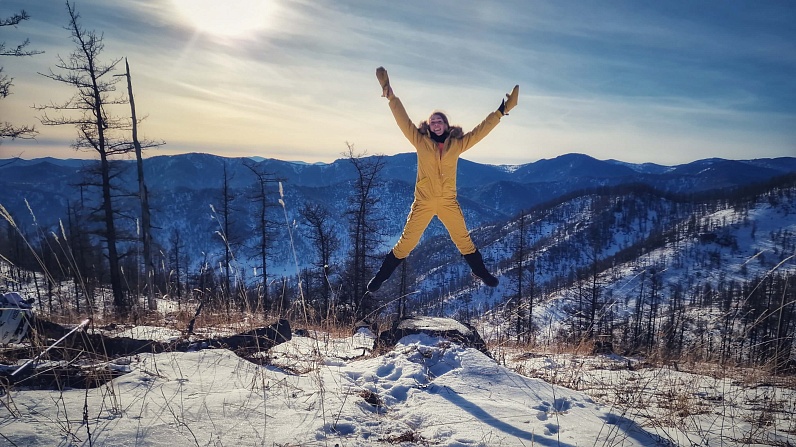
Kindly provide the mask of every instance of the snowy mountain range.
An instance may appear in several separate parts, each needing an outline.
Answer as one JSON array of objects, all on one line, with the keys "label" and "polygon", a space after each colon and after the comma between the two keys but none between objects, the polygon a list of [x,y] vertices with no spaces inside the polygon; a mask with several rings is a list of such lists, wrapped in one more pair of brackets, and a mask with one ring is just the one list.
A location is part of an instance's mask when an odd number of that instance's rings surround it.
[{"label": "snowy mountain range", "polygon": [[[706,278],[740,274],[752,275],[772,268],[793,253],[793,238],[786,235],[796,233],[794,193],[795,158],[744,160],[707,159],[676,166],[626,163],[614,160],[600,161],[582,154],[571,154],[518,166],[499,166],[459,161],[459,198],[474,240],[501,279],[501,287],[486,290],[474,283],[443,228],[435,219],[406,263],[411,269],[413,299],[444,314],[488,309],[510,300],[520,264],[533,279],[538,294],[550,297],[571,295],[585,269],[599,267],[607,294],[626,298],[634,294],[632,284],[643,287],[639,274],[655,266],[673,282],[696,281],[694,270],[702,270]],[[319,203],[328,208],[343,243],[335,256],[341,263],[347,252],[345,211],[356,173],[351,160],[341,159],[329,164],[310,164],[267,159],[226,158],[205,154],[151,157],[144,164],[153,212],[154,238],[165,258],[170,250],[170,238],[179,230],[187,258],[217,266],[224,248],[219,232],[224,171],[232,200],[231,240],[240,272],[251,272],[250,249],[256,214],[252,191],[256,181],[251,166],[269,175],[271,233],[269,276],[296,275],[293,250],[302,268],[316,263],[299,210],[306,203]],[[96,203],[96,192],[88,184],[84,173],[95,161],[46,159],[0,161],[0,201],[26,233],[58,231],[59,221],[67,222],[69,207],[76,208],[81,200]],[[412,200],[416,163],[414,153],[384,157],[377,213],[383,220],[383,253],[388,250],[400,234]],[[138,204],[130,193],[137,187],[134,161],[121,161],[117,178],[121,226],[134,234],[135,221],[124,217],[137,215]],[[521,231],[527,249],[521,262],[517,260],[516,248]],[[396,284],[386,283],[385,294],[396,293]],[[793,258],[780,268],[794,270]],[[712,259],[712,268],[703,260]]]},{"label": "snowy mountain range", "polygon": [[[522,165],[498,166],[460,160],[458,179],[459,195],[472,227],[501,220],[540,204],[549,202],[578,190],[623,184],[645,184],[662,191],[680,193],[730,188],[761,182],[796,171],[796,157],[747,160],[706,159],[675,166],[663,166],[649,163],[633,164],[612,160],[598,160],[583,154],[567,154]],[[271,159],[225,158],[207,154],[192,153],[173,156],[156,156],[145,160],[145,175],[156,213],[159,205],[172,202],[175,195],[204,202],[201,212],[220,201],[212,195],[222,187],[225,164],[232,193],[243,198],[245,189],[253,187],[255,178],[246,165],[252,165],[283,183],[288,201],[295,204],[313,200],[326,202],[350,190],[345,186],[357,175],[353,166],[346,158],[330,163],[309,164]],[[4,206],[22,223],[31,221],[25,198],[41,224],[52,225],[65,216],[67,203],[80,195],[79,185],[86,178],[80,171],[96,163],[92,160],[40,158],[31,160],[13,159],[0,160],[0,182]],[[402,224],[412,198],[411,194],[416,174],[416,158],[413,152],[384,157],[385,164],[381,177],[391,194],[383,197],[383,208],[398,209],[398,221]],[[137,185],[133,160],[118,162],[123,167],[117,183],[126,191],[134,191]],[[172,221],[172,217],[163,216],[163,221]],[[279,191],[277,185],[273,184],[273,192]]]}]

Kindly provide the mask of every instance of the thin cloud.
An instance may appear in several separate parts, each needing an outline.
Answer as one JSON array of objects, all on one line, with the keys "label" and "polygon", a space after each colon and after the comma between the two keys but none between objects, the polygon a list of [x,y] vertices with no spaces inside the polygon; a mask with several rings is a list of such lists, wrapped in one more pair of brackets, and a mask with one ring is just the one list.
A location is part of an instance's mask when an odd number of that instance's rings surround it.
[{"label": "thin cloud", "polygon": [[[628,155],[667,165],[691,160],[696,153],[719,157],[792,155],[796,139],[795,32],[796,7],[786,2],[746,6],[719,2],[544,2],[526,1],[445,3],[348,1],[330,2],[272,0],[266,24],[242,38],[226,38],[200,32],[178,14],[172,2],[164,0],[105,1],[81,0],[76,3],[84,27],[104,33],[107,58],[129,57],[134,77],[137,107],[149,117],[142,129],[149,137],[166,140],[172,151],[208,150],[226,156],[260,149],[262,155],[282,153],[302,154],[309,162],[334,160],[348,140],[374,154],[412,151],[396,127],[373,74],[378,65],[387,67],[413,121],[422,121],[435,107],[447,110],[455,122],[471,129],[493,110],[514,84],[521,84],[520,104],[484,142],[488,150],[468,152],[467,158],[485,162],[522,163],[575,151],[623,160]],[[14,31],[46,54],[5,63],[5,71],[17,79],[15,93],[1,104],[21,124],[36,119],[29,105],[67,98],[71,92],[58,92],[42,76],[27,77],[31,67],[52,67],[56,56],[71,53],[65,6],[45,0],[7,0],[2,11],[27,10],[33,18]],[[49,139],[55,129],[39,128]]]}]

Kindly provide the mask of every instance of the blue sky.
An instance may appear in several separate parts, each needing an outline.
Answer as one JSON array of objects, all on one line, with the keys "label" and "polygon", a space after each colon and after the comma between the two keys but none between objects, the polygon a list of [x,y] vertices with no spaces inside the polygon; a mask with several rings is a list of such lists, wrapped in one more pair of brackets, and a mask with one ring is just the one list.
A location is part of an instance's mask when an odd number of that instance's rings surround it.
[{"label": "blue sky", "polygon": [[[637,163],[648,162],[671,165],[712,157],[743,159],[796,155],[796,2],[781,0],[755,1],[413,1],[387,2],[348,0],[323,1],[281,0],[76,0],[83,28],[104,33],[103,61],[127,57],[132,71],[138,115],[148,115],[140,130],[146,138],[165,140],[167,144],[148,155],[205,152],[228,156],[259,156],[310,162],[333,162],[352,143],[358,152],[391,154],[413,151],[395,124],[375,78],[375,67],[386,66],[395,91],[417,123],[437,108],[448,112],[452,122],[469,129],[477,125],[516,83],[521,87],[519,106],[464,158],[490,164],[521,164],[573,152]],[[75,92],[36,73],[56,70],[57,57],[72,53],[65,2],[45,0],[0,0],[0,16],[5,17],[24,9],[33,17],[16,28],[0,27],[0,41],[10,46],[30,38],[30,48],[46,52],[29,58],[0,58],[5,74],[14,78],[13,94],[0,102],[1,120],[36,126],[39,134],[35,141],[2,141],[0,157],[92,157],[68,147],[77,134],[75,128],[42,126],[32,105],[63,102]]]}]

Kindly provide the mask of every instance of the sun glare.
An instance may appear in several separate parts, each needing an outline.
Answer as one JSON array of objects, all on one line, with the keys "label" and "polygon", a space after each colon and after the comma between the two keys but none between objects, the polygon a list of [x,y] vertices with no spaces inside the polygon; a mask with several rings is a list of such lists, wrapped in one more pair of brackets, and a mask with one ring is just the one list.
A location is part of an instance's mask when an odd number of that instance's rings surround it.
[{"label": "sun glare", "polygon": [[228,38],[246,38],[267,27],[269,19],[272,0],[172,0],[173,5],[183,20],[199,32],[217,37]]}]

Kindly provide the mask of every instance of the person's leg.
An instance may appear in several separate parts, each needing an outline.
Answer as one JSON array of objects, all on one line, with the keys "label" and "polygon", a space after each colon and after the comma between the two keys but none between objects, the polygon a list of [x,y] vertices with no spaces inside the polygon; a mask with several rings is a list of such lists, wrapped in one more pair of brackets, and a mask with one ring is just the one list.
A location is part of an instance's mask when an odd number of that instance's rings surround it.
[{"label": "person's leg", "polygon": [[425,230],[436,213],[435,205],[426,200],[415,200],[412,205],[401,236],[392,251],[395,257],[399,259],[405,259],[418,244]]},{"label": "person's leg", "polygon": [[497,287],[499,280],[488,272],[484,264],[482,255],[477,249],[471,239],[465,223],[462,211],[457,201],[451,200],[444,205],[440,210],[438,216],[445,226],[449,233],[452,240],[470,267],[473,273],[478,277],[487,285],[491,287]]},{"label": "person's leg", "polygon": [[380,268],[373,278],[369,282],[367,285],[367,291],[372,293],[377,291],[381,286],[383,282],[387,280],[398,266],[403,260],[395,256],[393,251],[391,250],[384,259]]},{"label": "person's leg", "polygon": [[435,214],[432,206],[423,201],[415,200],[412,205],[404,229],[400,238],[394,247],[385,257],[379,270],[367,285],[368,292],[376,292],[400,264],[417,245],[425,229],[428,225]]},{"label": "person's leg", "polygon": [[446,228],[451,239],[462,255],[466,255],[475,252],[476,248],[469,235],[461,208],[455,199],[448,199],[439,209],[438,217]]},{"label": "person's leg", "polygon": [[500,281],[490,273],[485,267],[481,253],[477,250],[473,253],[465,255],[463,256],[470,267],[474,275],[478,277],[489,287],[496,287]]}]

